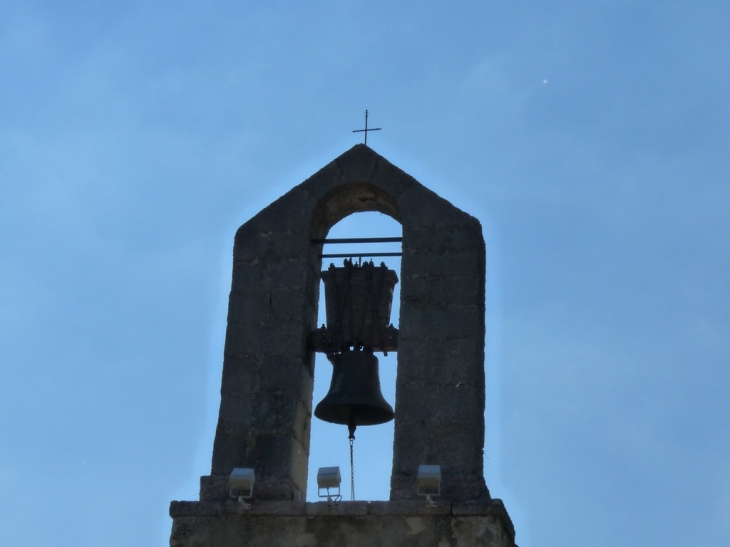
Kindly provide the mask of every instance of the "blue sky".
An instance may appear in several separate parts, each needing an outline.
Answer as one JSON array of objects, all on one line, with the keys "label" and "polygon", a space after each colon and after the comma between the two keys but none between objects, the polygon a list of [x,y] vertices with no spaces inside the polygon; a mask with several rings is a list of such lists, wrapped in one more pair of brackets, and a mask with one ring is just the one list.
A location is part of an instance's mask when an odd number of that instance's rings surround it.
[{"label": "blue sky", "polygon": [[[171,499],[197,499],[197,477],[208,473],[217,408],[234,229],[269,203],[356,143],[366,107],[379,131],[368,139],[373,149],[483,223],[488,248],[486,478],[493,496],[505,499],[521,547],[730,544],[730,430],[727,426],[730,346],[730,153],[729,4],[716,0],[553,2],[291,2],[0,2],[0,431],[0,543],[7,545],[165,545],[169,534],[168,504]],[[360,473],[379,477],[357,491],[371,500],[386,498],[393,430],[385,426],[363,432],[356,447]],[[315,425],[311,466],[347,465],[346,438]],[[340,234],[390,235],[399,227],[380,215],[357,215],[336,228]],[[380,360],[386,396],[393,383],[388,360]],[[318,376],[316,390],[327,390],[328,372]]]}]

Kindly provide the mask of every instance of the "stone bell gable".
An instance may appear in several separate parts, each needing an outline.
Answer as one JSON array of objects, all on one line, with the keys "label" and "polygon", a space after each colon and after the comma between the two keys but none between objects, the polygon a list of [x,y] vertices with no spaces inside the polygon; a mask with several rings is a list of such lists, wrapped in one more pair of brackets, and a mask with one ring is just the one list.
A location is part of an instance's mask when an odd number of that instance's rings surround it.
[{"label": "stone bell gable", "polygon": [[[210,476],[202,477],[200,502],[172,502],[173,531],[170,545],[174,547],[262,545],[440,546],[444,545],[514,547],[514,528],[500,500],[491,500],[483,475],[485,388],[484,365],[485,315],[485,246],[479,221],[449,203],[365,145],[356,145],[254,216],[237,230],[234,243],[232,284],[229,303],[219,415]],[[312,337],[317,328],[322,241],[335,224],[352,213],[378,210],[402,225],[401,290],[397,339],[396,399],[390,501],[374,502],[306,503],[313,388],[315,370]],[[416,474],[420,464],[441,465],[441,492],[435,505],[429,505],[417,494]],[[250,508],[229,497],[228,480],[233,468],[254,468],[256,480]]]},{"label": "stone bell gable", "polygon": [[376,211],[387,214],[402,224],[403,246],[393,462],[391,499],[415,498],[415,472],[420,462],[440,463],[444,476],[444,495],[459,501],[489,497],[483,479],[484,383],[485,249],[480,224],[364,145],[356,145],[260,212],[240,228],[235,236],[233,274],[228,316],[220,411],[213,456],[212,475],[228,475],[234,467],[253,466],[257,471],[259,493],[273,499],[293,499],[306,490],[314,366],[314,355],[307,341],[316,327],[322,245],[312,241],[324,239],[332,226],[353,212]]}]

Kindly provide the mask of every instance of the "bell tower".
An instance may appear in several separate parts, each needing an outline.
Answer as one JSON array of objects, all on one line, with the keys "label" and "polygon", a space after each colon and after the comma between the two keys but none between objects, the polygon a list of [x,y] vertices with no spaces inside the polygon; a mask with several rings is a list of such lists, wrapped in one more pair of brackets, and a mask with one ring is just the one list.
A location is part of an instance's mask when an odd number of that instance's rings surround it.
[{"label": "bell tower", "polygon": [[[484,371],[485,303],[485,247],[479,221],[444,200],[364,145],[356,145],[246,222],[236,233],[219,414],[210,475],[201,478],[200,502],[171,502],[172,547],[253,545],[350,546],[514,546],[514,528],[500,500],[491,498],[483,477],[485,385]],[[330,392],[314,411],[315,416],[351,427],[395,420],[390,501],[306,502],[305,497],[309,459],[310,426],[313,413],[314,352],[325,352],[333,362],[332,373],[346,377],[344,384],[334,376]],[[399,330],[385,323],[382,286],[391,291],[395,281],[385,267],[347,265],[322,272],[322,248],[331,227],[351,213],[374,210],[390,216],[403,225]],[[381,292],[358,312],[363,329],[337,311],[346,309],[342,295],[333,297],[333,320],[321,329],[316,325],[320,276],[335,291],[356,285],[358,275],[375,281]],[[378,376],[374,350],[397,352],[396,401],[395,413],[374,387],[362,387]]]}]

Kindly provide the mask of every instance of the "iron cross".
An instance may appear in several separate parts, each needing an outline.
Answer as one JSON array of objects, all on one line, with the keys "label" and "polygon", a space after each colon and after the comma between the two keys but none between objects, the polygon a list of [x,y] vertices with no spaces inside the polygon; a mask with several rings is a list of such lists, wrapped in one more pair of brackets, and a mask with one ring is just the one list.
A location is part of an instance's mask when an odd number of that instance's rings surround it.
[{"label": "iron cross", "polygon": [[368,128],[368,110],[366,110],[365,113],[365,128],[360,130],[353,130],[353,132],[364,132],[365,134],[364,144],[367,145],[367,137],[368,131],[375,131],[383,129],[381,128]]}]

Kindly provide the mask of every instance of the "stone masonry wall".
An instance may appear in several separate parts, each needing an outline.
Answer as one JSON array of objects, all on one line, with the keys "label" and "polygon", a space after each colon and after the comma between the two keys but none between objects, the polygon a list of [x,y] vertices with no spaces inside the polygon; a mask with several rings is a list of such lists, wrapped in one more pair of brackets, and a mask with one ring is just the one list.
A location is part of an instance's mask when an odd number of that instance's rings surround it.
[{"label": "stone masonry wall", "polygon": [[426,507],[424,503],[404,502],[343,502],[333,507],[326,503],[280,502],[257,502],[247,509],[232,501],[221,503],[173,502],[170,512],[174,519],[170,547],[228,547],[243,545],[252,547],[515,547],[512,524],[499,499],[486,502],[463,504],[441,503],[435,507]]}]

